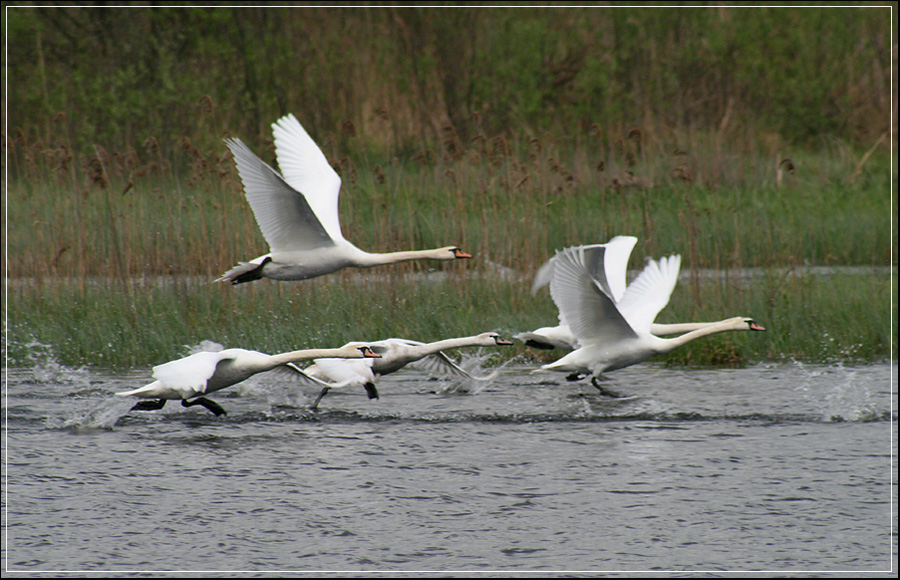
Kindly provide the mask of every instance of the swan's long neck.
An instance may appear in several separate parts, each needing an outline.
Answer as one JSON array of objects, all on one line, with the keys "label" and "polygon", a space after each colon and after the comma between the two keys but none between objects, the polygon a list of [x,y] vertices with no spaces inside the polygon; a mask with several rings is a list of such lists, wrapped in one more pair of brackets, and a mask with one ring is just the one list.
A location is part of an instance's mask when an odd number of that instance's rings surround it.
[{"label": "swan's long neck", "polygon": [[719,323],[717,322],[698,322],[694,323],[661,324],[655,323],[651,325],[651,333],[658,336],[674,334],[680,334],[704,328]]},{"label": "swan's long neck", "polygon": [[334,348],[330,349],[313,349],[299,350],[273,355],[269,358],[269,362],[273,368],[287,363],[304,361],[319,358],[362,358],[362,354],[358,349],[354,348],[349,349],[343,348]]},{"label": "swan's long neck", "polygon": [[364,252],[359,256],[357,265],[363,267],[383,265],[416,260],[423,259],[444,260],[448,260],[448,254],[446,250],[442,249],[431,249],[427,250],[415,250],[380,253],[372,253]]},{"label": "swan's long neck", "polygon": [[462,337],[442,340],[422,345],[419,349],[419,353],[425,353],[425,356],[436,353],[443,350],[468,346],[478,346],[482,344],[480,340],[476,337]]},{"label": "swan's long neck", "polygon": [[686,344],[703,337],[724,332],[743,330],[750,330],[742,318],[733,318],[713,323],[709,323],[696,329],[671,339],[659,339],[661,343],[660,353],[666,353]]}]

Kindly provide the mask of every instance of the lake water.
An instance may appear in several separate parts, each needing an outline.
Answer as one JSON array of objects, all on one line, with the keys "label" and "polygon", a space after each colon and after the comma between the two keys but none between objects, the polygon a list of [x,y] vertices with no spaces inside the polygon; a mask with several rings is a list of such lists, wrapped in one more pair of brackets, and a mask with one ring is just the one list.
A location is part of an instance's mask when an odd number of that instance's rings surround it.
[{"label": "lake water", "polygon": [[229,412],[218,418],[199,406],[186,409],[173,402],[157,412],[128,412],[134,401],[113,397],[111,393],[149,383],[149,369],[124,377],[47,364],[3,374],[5,573],[72,572],[138,577],[153,572],[241,572],[245,574],[339,572],[349,576],[428,571],[457,575],[577,576],[602,571],[624,576],[639,572],[726,575],[730,572],[784,574],[843,572],[848,577],[892,577],[897,568],[896,365],[824,366],[785,363],[724,370],[666,369],[649,363],[614,372],[607,386],[629,396],[618,400],[602,396],[590,385],[566,382],[563,375],[530,372],[530,367],[508,364],[493,382],[476,386],[434,379],[409,367],[380,381],[381,399],[369,401],[362,391],[331,391],[316,413],[305,408],[317,393],[264,375],[210,396]]}]

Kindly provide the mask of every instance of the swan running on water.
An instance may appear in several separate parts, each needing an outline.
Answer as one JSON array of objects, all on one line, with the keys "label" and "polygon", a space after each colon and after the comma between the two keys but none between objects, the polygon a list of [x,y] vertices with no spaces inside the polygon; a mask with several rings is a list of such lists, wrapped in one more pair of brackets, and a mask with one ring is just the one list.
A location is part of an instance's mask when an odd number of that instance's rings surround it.
[{"label": "swan running on water", "polygon": [[[591,277],[601,289],[617,303],[621,301],[627,289],[626,283],[627,263],[638,238],[631,236],[615,236],[608,243],[579,246],[579,255]],[[542,327],[530,332],[517,333],[514,337],[530,347],[549,350],[556,348],[570,351],[579,347],[578,343],[560,311],[559,317],[560,325],[553,327]],[[650,328],[651,335],[661,336],[684,333],[704,328],[719,322],[695,322],[670,324],[653,323]],[[551,259],[541,267],[536,275],[532,288],[532,294],[536,293],[540,288],[549,284],[552,277],[555,258]],[[640,307],[644,305],[633,302],[626,302],[625,307]],[[648,264],[647,268],[655,267]],[[624,312],[627,317],[630,313]]]},{"label": "swan running on water", "polygon": [[298,371],[291,363],[325,357],[334,357],[355,359],[380,357],[367,344],[352,343],[340,348],[299,350],[273,355],[237,348],[227,349],[217,352],[198,352],[187,357],[153,367],[153,377],[157,380],[141,388],[115,394],[122,397],[129,396],[143,399],[130,410],[152,410],[161,409],[169,399],[180,399],[184,408],[200,404],[218,416],[227,413],[220,405],[202,396],[225,388],[243,381],[256,374],[282,367]]},{"label": "swan running on water", "polygon": [[656,355],[667,353],[683,345],[705,336],[730,331],[765,331],[763,327],[750,318],[736,317],[705,325],[675,338],[661,338],[651,333],[652,321],[666,305],[676,284],[680,265],[680,256],[674,255],[650,262],[647,267],[627,289],[618,302],[603,290],[586,268],[582,248],[576,247],[560,251],[555,256],[550,291],[562,319],[566,321],[579,346],[556,362],[543,365],[539,370],[563,372],[578,376],[587,375],[601,392],[606,392],[597,382],[602,373],[633,365]]},{"label": "swan running on water", "polygon": [[496,332],[487,332],[473,336],[448,339],[427,343],[406,339],[393,338],[366,343],[381,357],[359,360],[328,358],[318,359],[309,367],[303,371],[313,384],[323,388],[311,407],[314,411],[321,400],[331,388],[350,386],[362,386],[366,391],[370,399],[378,398],[378,393],[375,383],[378,377],[394,372],[413,362],[422,361],[432,371],[451,374],[473,380],[483,381],[492,380],[497,374],[497,370],[484,377],[472,375],[452,361],[443,351],[450,349],[474,346],[500,346],[513,345],[512,341],[504,339]]},{"label": "swan running on water", "polygon": [[293,115],[289,114],[272,125],[280,174],[256,155],[238,138],[227,139],[226,143],[233,154],[244,187],[245,195],[254,213],[258,225],[270,248],[270,253],[233,267],[217,280],[238,284],[266,277],[277,280],[302,280],[324,275],[346,267],[369,267],[413,260],[427,259],[445,261],[472,257],[455,245],[436,249],[373,253],[363,251],[343,237],[338,214],[338,202],[341,180],[319,148]]}]

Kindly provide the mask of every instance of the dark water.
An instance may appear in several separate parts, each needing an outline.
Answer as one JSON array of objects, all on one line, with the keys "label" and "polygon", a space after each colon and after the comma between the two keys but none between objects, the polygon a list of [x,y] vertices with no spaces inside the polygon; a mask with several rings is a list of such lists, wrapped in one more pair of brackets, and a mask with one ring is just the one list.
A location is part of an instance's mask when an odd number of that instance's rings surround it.
[{"label": "dark water", "polygon": [[305,409],[316,393],[263,376],[213,396],[230,414],[218,419],[200,406],[187,409],[172,403],[160,411],[127,413],[133,401],[112,397],[113,392],[148,383],[149,370],[129,376],[109,376],[48,365],[5,374],[4,511],[6,530],[5,572],[76,571],[136,576],[153,571],[242,571],[246,573],[335,572],[364,577],[363,572],[526,573],[665,572],[725,575],[729,572],[814,573],[844,572],[845,577],[884,576],[896,567],[896,427],[897,365],[813,366],[794,363],[733,370],[672,370],[646,364],[615,372],[609,387],[631,396],[624,399],[606,399],[588,385],[567,383],[560,374],[530,374],[530,368],[508,366],[492,384],[475,386],[434,380],[422,372],[408,369],[381,379],[381,400],[369,401],[362,391],[332,391],[315,414]]}]

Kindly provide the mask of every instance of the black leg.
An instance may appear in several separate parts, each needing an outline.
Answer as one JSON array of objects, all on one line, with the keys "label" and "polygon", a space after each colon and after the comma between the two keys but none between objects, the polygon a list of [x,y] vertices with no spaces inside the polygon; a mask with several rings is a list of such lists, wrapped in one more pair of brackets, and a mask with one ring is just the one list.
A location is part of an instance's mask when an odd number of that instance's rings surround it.
[{"label": "black leg", "polygon": [[566,380],[571,382],[578,381],[584,378],[585,378],[586,375],[579,373],[572,373],[568,375],[567,374]]},{"label": "black leg", "polygon": [[364,386],[369,399],[378,399],[379,395],[374,383],[368,382]]},{"label": "black leg", "polygon": [[317,407],[319,403],[329,390],[329,387],[324,387],[321,391],[310,408],[310,409],[314,411],[317,410]]},{"label": "black leg", "polygon": [[221,406],[214,402],[203,397],[199,397],[189,401],[190,400],[182,399],[182,406],[189,407],[199,404],[206,408],[217,416],[228,414]]},{"label": "black leg", "polygon": [[623,395],[610,390],[603,387],[599,384],[600,378],[595,376],[591,378],[591,384],[597,388],[603,396],[607,396],[613,398],[622,398]]},{"label": "black leg", "polygon": [[166,399],[151,400],[142,400],[133,406],[130,410],[157,410],[163,408],[167,401]]}]

